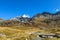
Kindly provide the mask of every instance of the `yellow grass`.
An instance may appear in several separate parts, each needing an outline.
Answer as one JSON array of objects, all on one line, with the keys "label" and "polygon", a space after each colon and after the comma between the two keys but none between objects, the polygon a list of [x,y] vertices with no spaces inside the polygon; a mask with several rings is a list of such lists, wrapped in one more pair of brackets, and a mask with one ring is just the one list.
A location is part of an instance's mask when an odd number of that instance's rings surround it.
[{"label": "yellow grass", "polygon": [[[0,27],[0,40],[26,40],[26,37],[28,40],[31,40],[33,38],[37,37],[37,35],[34,34],[32,36],[31,33],[36,32],[38,33],[38,32],[49,33],[49,32],[43,30],[41,30],[39,28],[34,28],[34,27]],[[46,40],[60,40],[60,39],[54,38],[53,39],[49,39],[47,38]],[[45,39],[44,40],[45,40]]]},{"label": "yellow grass", "polygon": [[31,28],[25,27],[27,28],[22,27],[18,29],[18,28],[5,27],[0,27],[0,33],[1,37],[0,35],[0,40],[16,40],[14,39],[18,40],[16,39],[23,40],[20,38],[25,38],[29,36],[31,34],[29,33],[35,32],[39,32],[41,30],[37,28]]}]

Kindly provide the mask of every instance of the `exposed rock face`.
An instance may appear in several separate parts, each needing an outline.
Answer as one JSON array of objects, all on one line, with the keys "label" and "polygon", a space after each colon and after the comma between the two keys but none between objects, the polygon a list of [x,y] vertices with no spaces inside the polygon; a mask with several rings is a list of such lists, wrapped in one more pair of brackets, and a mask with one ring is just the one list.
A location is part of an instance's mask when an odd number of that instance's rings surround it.
[{"label": "exposed rock face", "polygon": [[16,17],[17,20],[21,22],[28,23],[30,22],[30,18],[26,17]]},{"label": "exposed rock face", "polygon": [[31,19],[31,18],[19,16],[18,17],[10,19],[11,20],[17,20],[17,21],[25,23],[29,23]]}]

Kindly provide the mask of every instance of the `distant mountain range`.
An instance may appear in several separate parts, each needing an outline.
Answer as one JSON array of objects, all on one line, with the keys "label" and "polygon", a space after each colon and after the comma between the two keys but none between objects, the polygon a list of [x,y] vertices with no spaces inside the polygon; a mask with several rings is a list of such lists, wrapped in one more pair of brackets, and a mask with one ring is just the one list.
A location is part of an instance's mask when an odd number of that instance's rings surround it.
[{"label": "distant mountain range", "polygon": [[35,15],[31,18],[27,16],[23,15],[25,16],[20,16],[13,18],[9,20],[5,20],[1,22],[0,21],[0,26],[22,26],[29,27],[33,27],[46,28],[52,28],[59,27],[60,29],[60,12],[58,12],[54,14],[47,12],[42,12],[44,13],[39,13]]}]

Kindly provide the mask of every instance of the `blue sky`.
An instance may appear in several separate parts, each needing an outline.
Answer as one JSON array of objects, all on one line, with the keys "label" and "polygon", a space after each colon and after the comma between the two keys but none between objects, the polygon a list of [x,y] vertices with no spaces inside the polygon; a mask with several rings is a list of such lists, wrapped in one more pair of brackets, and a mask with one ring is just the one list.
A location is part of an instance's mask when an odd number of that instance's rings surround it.
[{"label": "blue sky", "polygon": [[53,13],[57,11],[55,10],[58,9],[60,10],[60,0],[0,0],[0,18],[7,19],[11,18],[25,14],[32,16],[38,13],[44,12],[45,11]]}]

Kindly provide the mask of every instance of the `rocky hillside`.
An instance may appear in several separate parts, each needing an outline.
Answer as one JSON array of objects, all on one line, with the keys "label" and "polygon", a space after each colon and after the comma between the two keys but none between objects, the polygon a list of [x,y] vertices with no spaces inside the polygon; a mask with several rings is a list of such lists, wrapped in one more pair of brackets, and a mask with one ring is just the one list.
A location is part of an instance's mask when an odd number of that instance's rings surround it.
[{"label": "rocky hillside", "polygon": [[[43,12],[42,14],[38,14],[33,17],[32,21],[36,24],[41,24],[42,26],[45,25],[44,28],[45,26],[48,27],[60,27],[59,23],[60,25],[60,12],[58,12],[54,14],[52,14],[48,12]],[[40,27],[41,27],[41,26],[40,25]]]},{"label": "rocky hillside", "polygon": [[0,22],[0,26],[20,26],[29,27],[33,27],[46,28],[53,28],[60,27],[59,23],[60,25],[60,12],[58,12],[54,14],[47,12],[42,12],[44,13],[39,13],[33,16],[32,18],[20,16],[13,18],[9,20],[7,20]]}]

